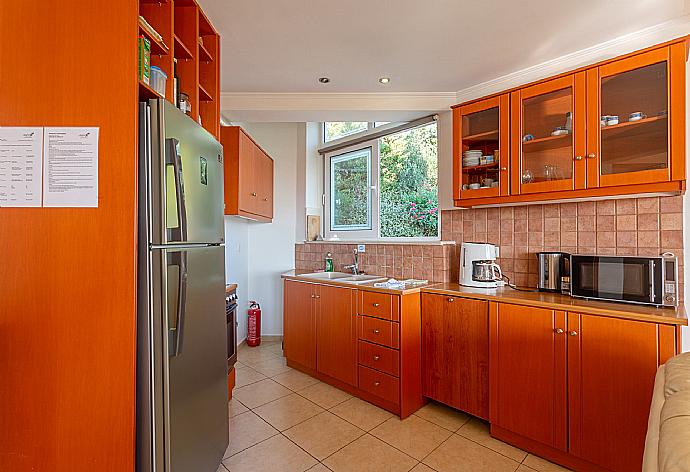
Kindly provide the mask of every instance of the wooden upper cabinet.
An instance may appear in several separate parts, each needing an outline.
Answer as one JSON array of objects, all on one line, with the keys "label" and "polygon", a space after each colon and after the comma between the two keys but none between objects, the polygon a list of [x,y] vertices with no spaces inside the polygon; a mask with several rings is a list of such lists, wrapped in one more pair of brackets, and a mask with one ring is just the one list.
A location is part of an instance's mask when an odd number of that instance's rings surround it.
[{"label": "wooden upper cabinet", "polygon": [[467,299],[424,293],[422,297],[422,387],[424,396],[438,401],[484,419],[489,419],[489,374],[488,301]]},{"label": "wooden upper cabinet", "polygon": [[357,386],[357,337],[356,290],[325,285],[321,285],[318,300],[319,310],[317,318],[317,371],[328,376],[350,385]]},{"label": "wooden upper cabinet", "polygon": [[581,72],[542,83],[516,91],[511,94],[512,126],[512,153],[513,157],[512,178],[512,186],[514,194],[538,193],[562,190],[572,190],[585,188],[585,162],[583,156],[585,149],[585,73]]},{"label": "wooden upper cabinet", "polygon": [[490,303],[490,422],[494,425],[562,451],[567,449],[566,344],[566,316],[564,312],[541,308],[498,303]]},{"label": "wooden upper cabinet", "polygon": [[508,93],[500,96],[491,98],[454,109],[454,160],[455,164],[454,187],[454,198],[463,200],[486,197],[493,197],[510,194],[509,178],[510,162],[510,97]]},{"label": "wooden upper cabinet", "polygon": [[284,286],[284,352],[287,359],[312,370],[316,370],[317,360],[316,333],[316,319],[318,315],[318,306],[316,302],[321,286],[302,282],[286,280]]},{"label": "wooden upper cabinet", "polygon": [[[646,184],[685,179],[684,158],[684,87],[685,49],[682,44],[675,44],[596,67],[587,71],[587,184],[588,188],[633,184]],[[684,85],[678,86],[676,81],[681,81]]]},{"label": "wooden upper cabinet", "polygon": [[225,171],[225,214],[241,216],[254,220],[270,222],[273,217],[273,199],[274,165],[273,160],[240,126],[223,126],[221,130],[221,143],[224,149]]}]

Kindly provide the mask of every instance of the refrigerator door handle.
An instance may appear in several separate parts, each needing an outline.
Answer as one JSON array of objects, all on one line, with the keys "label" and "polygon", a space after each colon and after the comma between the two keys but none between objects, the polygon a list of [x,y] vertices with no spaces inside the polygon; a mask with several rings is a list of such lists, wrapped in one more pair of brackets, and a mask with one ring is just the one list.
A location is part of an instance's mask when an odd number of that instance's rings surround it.
[{"label": "refrigerator door handle", "polygon": [[[169,214],[166,210],[166,225],[168,229],[168,242],[183,242],[187,241],[187,218],[182,164],[181,157],[178,152],[179,142],[176,138],[166,138],[165,153],[166,179],[166,188],[169,183],[168,176],[171,176],[175,187],[176,225],[169,224],[174,217],[168,218]],[[169,172],[172,171],[172,176]]]},{"label": "refrigerator door handle", "polygon": [[172,340],[170,348],[171,352],[171,357],[175,357],[181,353],[183,345],[184,324],[185,320],[187,283],[188,274],[187,269],[187,251],[180,251],[169,254],[173,260],[173,265],[179,266],[179,272],[177,292],[177,304],[175,316],[172,318],[173,322],[169,329],[172,336]]}]

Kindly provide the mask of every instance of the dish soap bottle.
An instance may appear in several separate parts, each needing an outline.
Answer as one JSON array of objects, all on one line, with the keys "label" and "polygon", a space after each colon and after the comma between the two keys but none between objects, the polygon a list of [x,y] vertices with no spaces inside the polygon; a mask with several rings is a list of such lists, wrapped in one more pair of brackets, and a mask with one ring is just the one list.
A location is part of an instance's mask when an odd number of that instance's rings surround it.
[{"label": "dish soap bottle", "polygon": [[328,252],[325,261],[325,272],[333,272],[334,269],[332,255],[330,252]]}]

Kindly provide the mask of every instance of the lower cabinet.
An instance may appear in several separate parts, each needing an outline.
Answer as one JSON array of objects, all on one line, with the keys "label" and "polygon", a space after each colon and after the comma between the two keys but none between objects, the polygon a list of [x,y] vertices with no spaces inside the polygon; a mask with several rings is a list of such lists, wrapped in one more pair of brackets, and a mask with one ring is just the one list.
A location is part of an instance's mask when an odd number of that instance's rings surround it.
[{"label": "lower cabinet", "polygon": [[316,302],[321,286],[313,284],[286,280],[284,286],[284,352],[286,357],[309,369],[315,370],[317,366],[316,331],[316,324],[317,312],[319,307]]},{"label": "lower cabinet", "polygon": [[488,302],[481,300],[466,299],[444,295],[423,293],[422,298],[422,383],[423,395],[478,417],[489,419],[489,371]]},{"label": "lower cabinet", "polygon": [[490,303],[490,386],[492,435],[578,470],[632,471],[641,469],[648,415],[657,367],[676,353],[675,327],[649,322],[635,321],[500,303]]},{"label": "lower cabinet", "polygon": [[317,371],[352,386],[357,386],[357,353],[356,298],[357,290],[323,285],[319,287],[320,297],[317,301],[319,305],[319,311],[316,323],[316,335]]}]

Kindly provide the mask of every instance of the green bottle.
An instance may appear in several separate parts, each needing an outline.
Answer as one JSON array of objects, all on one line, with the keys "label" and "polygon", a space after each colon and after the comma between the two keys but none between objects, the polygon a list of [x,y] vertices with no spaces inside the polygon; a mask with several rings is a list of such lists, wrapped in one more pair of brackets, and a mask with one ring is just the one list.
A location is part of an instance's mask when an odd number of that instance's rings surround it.
[{"label": "green bottle", "polygon": [[334,269],[332,255],[329,251],[325,260],[325,272],[333,272]]}]

